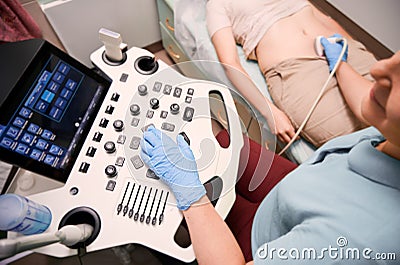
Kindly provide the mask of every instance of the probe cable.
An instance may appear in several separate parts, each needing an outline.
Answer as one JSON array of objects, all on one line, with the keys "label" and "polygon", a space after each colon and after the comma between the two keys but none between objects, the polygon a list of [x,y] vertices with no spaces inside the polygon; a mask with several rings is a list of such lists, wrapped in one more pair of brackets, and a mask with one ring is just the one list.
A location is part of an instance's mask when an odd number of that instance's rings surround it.
[{"label": "probe cable", "polygon": [[342,38],[338,38],[334,41],[338,42],[343,41],[343,45],[342,50],[334,67],[327,79],[320,92],[318,96],[314,102],[307,115],[298,129],[294,136],[284,148],[280,151],[278,155],[282,155],[293,143],[299,135],[305,126],[312,114],[323,95],[329,83],[336,71],[344,55],[347,48],[347,41],[344,37]]}]

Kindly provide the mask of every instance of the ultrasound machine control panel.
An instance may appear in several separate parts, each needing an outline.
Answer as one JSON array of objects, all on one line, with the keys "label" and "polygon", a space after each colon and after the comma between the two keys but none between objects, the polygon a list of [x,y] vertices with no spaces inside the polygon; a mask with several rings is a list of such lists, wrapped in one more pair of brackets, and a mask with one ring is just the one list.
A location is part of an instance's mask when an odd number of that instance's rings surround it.
[{"label": "ultrasound machine control panel", "polygon": [[[13,80],[7,83],[8,90],[2,92],[1,99],[0,137],[1,159],[31,171],[65,183],[62,187],[30,195],[30,199],[51,209],[52,219],[48,232],[56,231],[64,225],[86,222],[94,227],[94,231],[85,248],[89,252],[129,243],[138,243],[186,262],[195,260],[192,246],[183,246],[175,241],[176,232],[183,220],[182,213],[177,209],[174,195],[150,168],[140,158],[140,140],[147,126],[152,125],[161,130],[173,139],[180,133],[187,139],[195,156],[201,181],[206,185],[211,184],[211,198],[218,213],[225,219],[235,199],[235,185],[238,171],[239,155],[243,142],[240,123],[230,91],[226,86],[214,82],[188,78],[156,58],[149,51],[139,48],[122,49],[122,58],[117,61],[108,58],[105,45],[92,53],[91,58],[96,70],[88,68],[43,40],[30,40],[0,48],[0,53],[12,55],[12,50],[18,51],[19,62],[24,66],[19,69],[8,69]],[[221,147],[213,135],[210,106],[213,95],[218,95],[226,113],[230,143],[229,147]],[[59,244],[53,244],[34,251],[57,257],[76,255],[77,249]],[[19,237],[16,233],[9,232],[9,237]]]}]

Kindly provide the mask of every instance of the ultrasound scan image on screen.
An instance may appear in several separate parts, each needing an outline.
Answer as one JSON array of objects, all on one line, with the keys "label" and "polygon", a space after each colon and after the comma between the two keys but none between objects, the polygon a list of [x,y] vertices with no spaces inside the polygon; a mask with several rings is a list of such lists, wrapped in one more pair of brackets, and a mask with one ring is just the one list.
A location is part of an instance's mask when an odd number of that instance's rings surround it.
[{"label": "ultrasound scan image on screen", "polygon": [[51,45],[45,42],[37,52],[13,88],[7,93],[3,93],[2,103],[0,107],[0,147],[1,151],[0,158],[7,162],[51,178],[62,181],[66,180],[101,104],[110,85],[110,81],[100,76]]}]

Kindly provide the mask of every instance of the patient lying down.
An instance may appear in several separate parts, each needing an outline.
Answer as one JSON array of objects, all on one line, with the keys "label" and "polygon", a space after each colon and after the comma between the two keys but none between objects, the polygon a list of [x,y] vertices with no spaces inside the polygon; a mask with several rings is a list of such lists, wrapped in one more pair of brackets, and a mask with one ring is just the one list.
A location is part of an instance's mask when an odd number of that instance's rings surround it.
[{"label": "patient lying down", "polygon": [[[304,119],[328,77],[330,72],[329,66],[334,62],[328,62],[325,57],[318,56],[314,49],[315,38],[320,35],[328,37],[336,33],[345,37],[348,41],[347,62],[357,73],[370,80],[369,69],[377,61],[372,54],[360,43],[352,39],[350,35],[336,22],[318,10],[306,0],[251,0],[247,1],[235,0],[209,0],[207,4],[207,22],[208,30],[220,61],[233,68],[226,68],[226,73],[234,85],[250,103],[255,106],[266,119],[273,133],[277,135],[280,141],[289,142]],[[317,147],[335,137],[349,133],[367,127],[360,114],[360,103],[352,96],[353,92],[344,84],[349,80],[338,80],[334,78],[327,88],[323,96],[301,134],[306,139]],[[240,62],[235,43],[241,44],[248,59],[257,60],[260,69],[265,76],[273,103],[263,96],[256,87],[239,80],[231,69],[237,69],[247,75]]]}]

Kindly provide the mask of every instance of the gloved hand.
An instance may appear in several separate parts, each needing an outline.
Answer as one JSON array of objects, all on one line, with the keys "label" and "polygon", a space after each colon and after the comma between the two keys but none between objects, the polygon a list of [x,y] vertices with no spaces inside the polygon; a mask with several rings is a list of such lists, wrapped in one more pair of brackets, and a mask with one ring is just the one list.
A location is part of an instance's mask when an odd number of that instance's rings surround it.
[{"label": "gloved hand", "polygon": [[206,194],[206,190],[200,181],[194,156],[190,148],[181,134],[177,136],[177,144],[168,136],[152,126],[144,132],[141,142],[141,156],[143,160],[155,174],[163,180],[167,184],[174,194],[177,201],[177,205],[180,210],[187,210],[193,203],[197,201]]},{"label": "gloved hand", "polygon": [[[332,43],[327,39],[324,36],[320,41],[321,43],[324,48],[324,52],[328,62],[330,71],[331,73],[336,64],[343,48],[344,43],[343,41]],[[347,46],[344,54],[341,60],[342,61],[347,62],[348,48]],[[331,36],[330,37],[330,38],[334,37],[335,38],[344,38],[339,34],[335,34]]]}]

